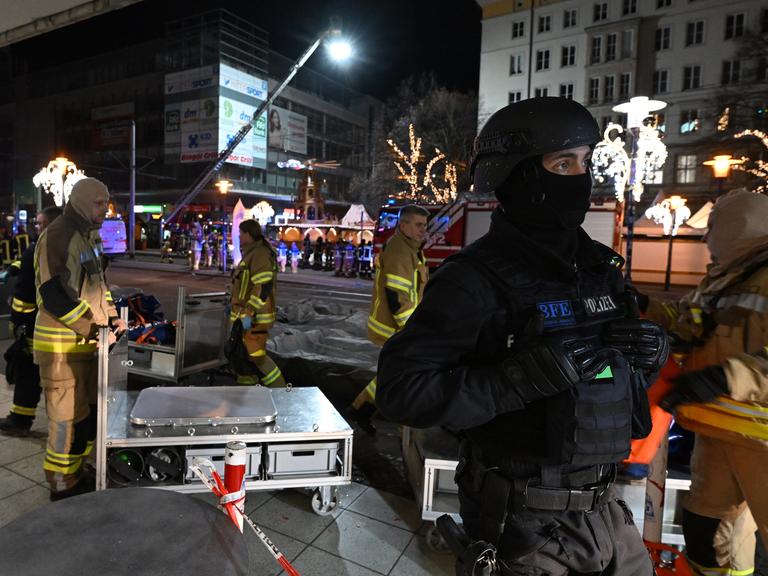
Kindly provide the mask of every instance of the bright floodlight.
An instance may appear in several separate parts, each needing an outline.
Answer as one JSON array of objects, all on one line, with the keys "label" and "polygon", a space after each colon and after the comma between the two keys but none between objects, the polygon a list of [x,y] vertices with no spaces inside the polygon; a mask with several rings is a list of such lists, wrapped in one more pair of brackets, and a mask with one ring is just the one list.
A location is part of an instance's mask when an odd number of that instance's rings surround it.
[{"label": "bright floodlight", "polygon": [[341,39],[333,39],[328,43],[327,48],[332,59],[336,61],[343,61],[349,59],[352,53],[352,47],[348,41]]}]

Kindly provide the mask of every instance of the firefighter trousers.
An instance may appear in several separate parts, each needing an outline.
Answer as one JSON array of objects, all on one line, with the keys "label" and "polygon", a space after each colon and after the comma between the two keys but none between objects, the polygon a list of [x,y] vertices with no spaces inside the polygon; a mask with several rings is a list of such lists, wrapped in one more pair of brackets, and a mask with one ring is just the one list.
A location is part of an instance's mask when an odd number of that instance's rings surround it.
[{"label": "firefighter trousers", "polygon": [[249,330],[244,333],[243,341],[249,356],[249,360],[256,367],[257,375],[238,375],[237,380],[237,384],[250,385],[259,384],[269,387],[284,387],[286,383],[281,371],[274,361],[266,354],[266,346],[268,335],[267,331]]},{"label": "firefighter trousers", "polygon": [[65,490],[75,485],[80,479],[84,459],[91,451],[96,435],[96,416],[98,361],[95,355],[91,358],[72,360],[61,354],[50,363],[40,366],[41,385],[45,395],[47,415],[49,420],[46,453],[43,468],[52,491],[57,492]]},{"label": "firefighter trousers", "polygon": [[753,573],[755,554],[755,533],[758,529],[764,542],[768,542],[768,492],[765,487],[768,476],[768,454],[764,449],[747,447],[697,434],[691,462],[691,485],[688,497],[684,504],[683,527],[686,544],[686,553],[695,574],[708,574],[712,573],[745,576]]},{"label": "firefighter trousers", "polygon": [[31,352],[26,352],[22,355],[19,355],[16,370],[18,371],[14,391],[12,405],[10,411],[15,417],[17,422],[31,424],[35,416],[37,406],[41,397],[40,376],[39,368],[34,362],[33,357]]}]

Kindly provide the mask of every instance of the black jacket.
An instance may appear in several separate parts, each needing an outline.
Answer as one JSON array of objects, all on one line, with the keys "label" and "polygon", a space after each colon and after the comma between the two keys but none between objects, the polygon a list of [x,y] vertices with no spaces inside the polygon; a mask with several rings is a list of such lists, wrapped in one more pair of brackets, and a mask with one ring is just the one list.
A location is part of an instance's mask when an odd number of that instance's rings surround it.
[{"label": "black jacket", "polygon": [[[380,353],[376,401],[381,412],[391,420],[416,427],[444,426],[460,431],[484,449],[528,460],[540,460],[546,451],[546,433],[556,415],[544,399],[521,407],[519,395],[510,392],[511,385],[502,368],[502,360],[516,346],[524,346],[528,322],[538,309],[546,316],[545,331],[556,330],[574,331],[590,338],[599,338],[601,322],[626,316],[625,289],[620,269],[623,260],[612,250],[590,239],[585,232],[579,231],[575,265],[569,265],[541,246],[529,240],[497,211],[493,215],[489,233],[443,264],[426,286],[424,298],[401,332],[390,338]],[[480,261],[489,264],[495,273],[489,274],[476,264]],[[624,361],[624,377],[630,378],[629,366]]]}]

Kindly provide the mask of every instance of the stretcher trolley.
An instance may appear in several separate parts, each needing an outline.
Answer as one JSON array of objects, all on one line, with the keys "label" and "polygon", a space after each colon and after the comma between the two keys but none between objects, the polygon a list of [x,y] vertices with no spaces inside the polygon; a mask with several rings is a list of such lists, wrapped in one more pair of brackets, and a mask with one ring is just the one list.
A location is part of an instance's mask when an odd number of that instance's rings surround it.
[{"label": "stretcher trolley", "polygon": [[187,376],[226,364],[224,353],[224,345],[228,337],[229,325],[226,310],[228,299],[224,292],[197,294],[188,295],[185,286],[178,286],[175,342],[171,345],[128,342],[128,372],[155,379],[176,382]]},{"label": "stretcher trolley", "polygon": [[[271,490],[285,488],[314,488],[311,502],[313,510],[320,515],[330,514],[339,503],[338,486],[351,483],[353,431],[317,387],[270,389],[258,386],[169,386],[135,389],[127,383],[131,360],[127,338],[123,336],[110,350],[99,349],[99,379],[97,449],[97,489],[125,486],[148,486],[189,493],[209,490],[189,472],[189,465],[195,456],[207,457],[223,472],[224,448],[227,442],[240,441],[247,445],[245,490]],[[102,327],[100,337],[105,342],[108,329]]]}]

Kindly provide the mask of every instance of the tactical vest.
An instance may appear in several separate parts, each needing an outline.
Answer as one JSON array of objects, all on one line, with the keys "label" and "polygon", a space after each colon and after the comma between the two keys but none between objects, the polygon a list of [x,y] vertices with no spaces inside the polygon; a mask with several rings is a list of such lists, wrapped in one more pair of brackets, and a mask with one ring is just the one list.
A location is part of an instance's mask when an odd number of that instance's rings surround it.
[{"label": "tactical vest", "polygon": [[[609,364],[596,378],[579,383],[567,391],[531,404],[525,410],[500,416],[490,424],[466,432],[468,437],[482,448],[484,453],[506,451],[501,460],[512,463],[519,461],[544,465],[566,465],[579,466],[613,463],[623,460],[629,455],[632,430],[634,389],[638,384],[630,366],[620,353],[607,349]],[[607,261],[605,265],[578,272],[575,281],[568,282],[542,279],[531,274],[520,264],[513,264],[491,251],[478,248],[476,257],[466,258],[492,284],[507,306],[508,325],[502,345],[510,355],[541,335],[526,333],[535,315],[543,317],[543,334],[555,338],[590,340],[598,349],[603,347],[601,334],[606,323],[627,316],[623,281],[617,270]],[[511,434],[525,435],[519,424],[542,418],[544,426],[544,449],[541,453],[520,455],[505,448],[503,440]]]}]

